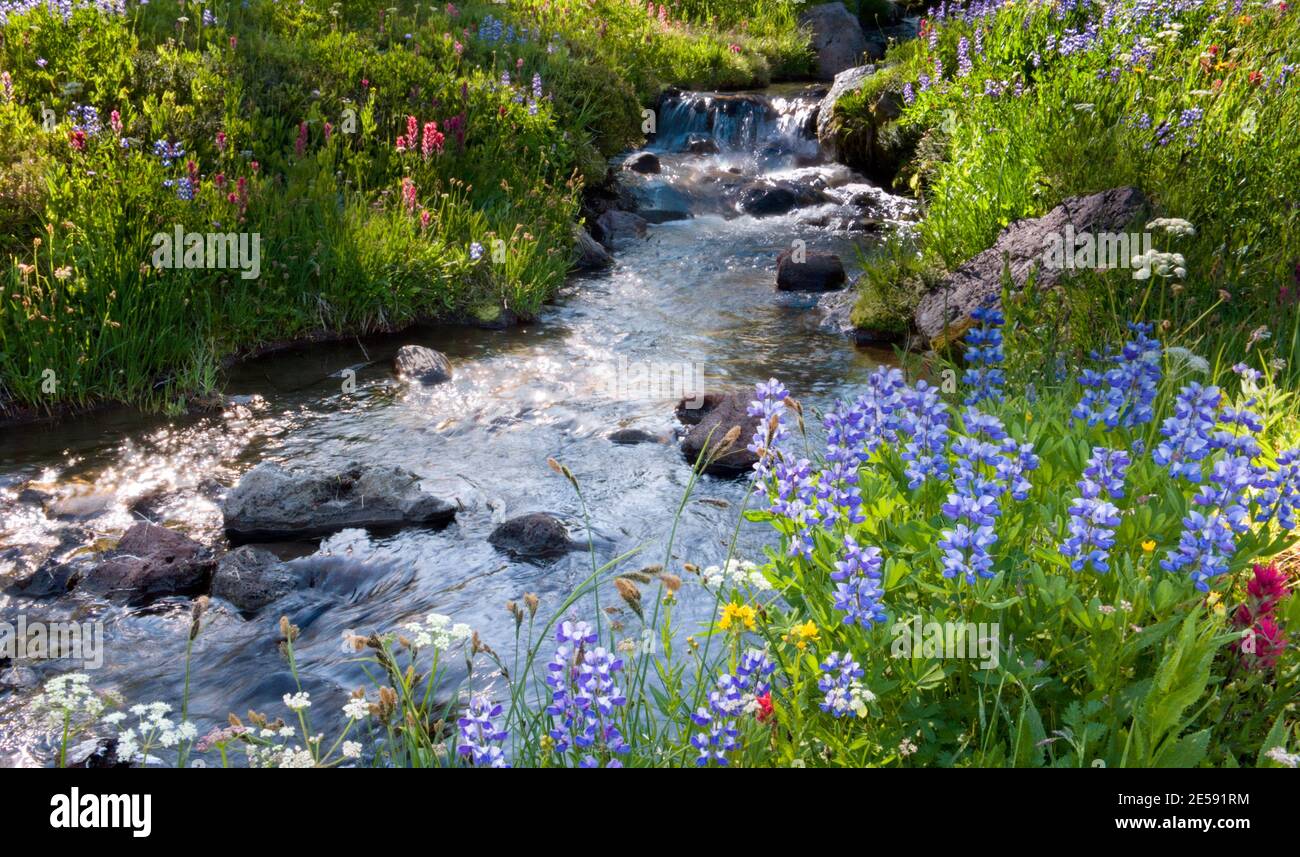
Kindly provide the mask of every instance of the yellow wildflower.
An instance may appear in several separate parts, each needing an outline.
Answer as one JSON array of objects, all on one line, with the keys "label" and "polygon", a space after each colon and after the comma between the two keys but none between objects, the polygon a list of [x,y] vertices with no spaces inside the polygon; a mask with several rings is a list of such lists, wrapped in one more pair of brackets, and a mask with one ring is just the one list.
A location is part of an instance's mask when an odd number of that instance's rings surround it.
[{"label": "yellow wildflower", "polygon": [[809,642],[816,642],[819,638],[819,630],[817,626],[813,621],[810,620],[802,624],[797,624],[791,629],[791,634],[786,637],[788,642],[792,637],[797,649],[804,650]]},{"label": "yellow wildflower", "polygon": [[1154,551],[1156,544],[1155,540],[1147,539],[1149,540],[1144,540],[1141,544],[1143,551],[1148,553]]},{"label": "yellow wildflower", "polygon": [[725,631],[730,630],[739,623],[746,630],[755,631],[755,611],[752,606],[729,603],[724,609],[718,624],[719,628]]}]

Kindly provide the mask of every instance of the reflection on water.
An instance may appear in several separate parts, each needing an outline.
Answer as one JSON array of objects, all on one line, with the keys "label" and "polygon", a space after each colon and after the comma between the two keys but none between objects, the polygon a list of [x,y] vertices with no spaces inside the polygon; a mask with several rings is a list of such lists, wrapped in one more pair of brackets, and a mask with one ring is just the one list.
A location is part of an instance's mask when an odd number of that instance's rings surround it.
[{"label": "reflection on water", "polygon": [[[326,725],[348,691],[366,680],[340,642],[343,630],[385,630],[434,610],[472,625],[497,652],[511,651],[514,630],[503,605],[532,590],[552,609],[593,569],[591,556],[577,552],[543,565],[513,560],[489,546],[485,537],[502,518],[543,510],[563,517],[581,541],[584,512],[568,483],[546,467],[548,456],[568,464],[582,485],[597,563],[634,550],[625,571],[670,559],[702,566],[723,561],[746,490],[744,482],[704,479],[685,508],[669,558],[665,534],[691,474],[674,442],[615,445],[606,436],[619,428],[643,429],[668,438],[675,426],[670,393],[617,383],[621,365],[697,366],[709,389],[737,388],[778,376],[813,414],[859,384],[881,358],[820,327],[812,296],[775,293],[775,256],[796,241],[841,254],[852,275],[864,240],[809,224],[806,211],[773,218],[725,217],[700,189],[720,167],[711,158],[663,153],[665,181],[700,203],[696,216],[651,227],[647,238],[621,250],[612,272],[573,280],[537,323],[504,332],[437,326],[377,340],[314,346],[241,365],[227,379],[231,403],[221,414],[166,420],[118,411],[60,424],[7,430],[0,451],[0,579],[21,575],[44,559],[109,547],[128,525],[144,517],[186,531],[204,543],[223,545],[216,499],[250,467],[268,459],[299,468],[355,461],[403,465],[421,476],[427,490],[462,506],[454,523],[441,531],[413,529],[381,537],[350,529],[314,545],[283,547],[282,555],[319,572],[314,585],[249,621],[216,603],[195,646],[190,715],[202,729],[253,706],[274,712],[293,682],[276,648],[278,616],[285,612],[303,631],[297,647],[303,678]],[[133,701],[178,700],[190,604],[169,598],[145,608],[125,608],[78,596],[37,603],[0,594],[3,616],[105,622],[107,656],[93,683]],[[400,384],[390,370],[396,348],[413,342],[446,353],[456,370],[452,382],[427,389]],[[31,691],[0,692],[0,764],[40,764],[46,752],[22,726],[18,710]],[[740,529],[739,555],[759,559],[772,534],[766,527],[746,525]],[[693,631],[713,606],[686,588],[676,618]],[[821,172],[840,188],[852,184],[839,167]],[[640,632],[631,614],[615,617],[632,637]],[[42,680],[67,666],[33,664]],[[348,369],[355,371],[355,391],[343,391]],[[788,162],[773,168],[798,177],[798,167]],[[485,672],[470,679],[489,685],[495,677]],[[792,123],[769,123],[784,136]]]}]

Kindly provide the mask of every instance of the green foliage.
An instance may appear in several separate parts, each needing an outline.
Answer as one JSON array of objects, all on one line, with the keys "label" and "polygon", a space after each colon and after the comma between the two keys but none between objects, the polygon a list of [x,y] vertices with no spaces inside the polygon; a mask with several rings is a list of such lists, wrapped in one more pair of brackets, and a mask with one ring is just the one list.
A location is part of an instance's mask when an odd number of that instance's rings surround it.
[{"label": "green foliage", "polygon": [[[122,17],[79,6],[66,21],[45,6],[10,19],[0,42],[0,68],[10,75],[12,90],[0,98],[0,196],[7,268],[0,273],[0,402],[47,408],[114,400],[173,410],[217,383],[221,358],[259,344],[323,331],[367,333],[432,318],[493,320],[506,310],[527,318],[563,283],[583,184],[604,179],[607,157],[642,141],[642,104],[652,104],[664,81],[702,87],[748,87],[807,67],[806,40],[783,3],[733,5],[713,24],[698,16],[660,21],[641,6],[615,0],[445,4],[228,2],[207,3],[216,23],[158,4],[131,7]],[[153,269],[152,237],[180,225],[185,231],[258,234],[264,264],[257,280],[214,269]],[[102,129],[79,140],[69,110],[95,107]],[[514,39],[480,39],[477,27],[489,15],[504,19]],[[426,122],[437,122],[442,147],[425,158],[420,139]],[[156,140],[180,147],[185,154],[167,166],[152,151]],[[194,200],[177,198],[182,180],[197,179]],[[418,137],[396,151],[409,121],[416,121]],[[42,109],[53,110],[55,128],[44,131]],[[533,75],[539,76],[542,98],[533,98]],[[120,116],[121,131],[109,127],[113,110]]]}]

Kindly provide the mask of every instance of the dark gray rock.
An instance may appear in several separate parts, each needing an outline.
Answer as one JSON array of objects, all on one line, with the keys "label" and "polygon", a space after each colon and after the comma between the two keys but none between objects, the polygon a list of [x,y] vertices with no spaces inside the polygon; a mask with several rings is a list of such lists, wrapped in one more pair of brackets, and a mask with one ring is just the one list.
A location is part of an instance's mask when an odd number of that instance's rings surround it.
[{"label": "dark gray rock", "polygon": [[294,570],[269,551],[254,546],[242,546],[220,558],[212,580],[212,595],[226,600],[242,612],[253,613],[296,589],[300,584],[300,577]]},{"label": "dark gray rock", "polygon": [[405,345],[400,348],[394,358],[394,368],[402,378],[428,385],[432,385],[446,382],[452,378],[452,367],[447,357],[440,352],[423,346],[413,345]]},{"label": "dark gray rock", "polygon": [[201,544],[187,536],[148,522],[140,522],[128,529],[114,549],[105,554],[105,559],[81,576],[77,585],[78,590],[118,598],[125,598],[134,603],[145,602],[164,596],[192,594],[206,590],[213,566],[210,557]]},{"label": "dark gray rock", "polygon": [[746,187],[741,191],[737,206],[741,212],[757,217],[771,216],[785,214],[797,207],[800,198],[789,186],[758,183]]},{"label": "dark gray rock", "polygon": [[624,169],[644,174],[660,173],[661,166],[659,158],[651,152],[639,152],[626,159],[623,164]]},{"label": "dark gray rock", "polygon": [[915,327],[936,347],[959,338],[971,325],[970,312],[987,301],[996,301],[1001,294],[1004,270],[1008,273],[1014,288],[1023,288],[1032,274],[1037,287],[1050,288],[1060,282],[1066,270],[1045,266],[1043,262],[1050,237],[1063,235],[1067,226],[1072,226],[1075,233],[1123,233],[1146,209],[1146,200],[1135,187],[1122,187],[1095,194],[1068,199],[1041,217],[1016,221],[1003,230],[992,247],[979,254],[946,277],[937,288],[923,295],[915,311]]},{"label": "dark gray rock", "polygon": [[578,270],[599,270],[607,268],[613,264],[614,260],[601,244],[594,239],[585,229],[579,226],[575,226],[575,238],[573,267]]},{"label": "dark gray rock", "polygon": [[[703,464],[704,472],[716,475],[731,476],[748,472],[757,461],[757,456],[747,449],[758,426],[758,419],[748,415],[747,411],[751,396],[742,392],[706,396],[698,414],[690,414],[695,421],[688,429],[681,443],[682,452],[692,464]],[[739,427],[739,433],[729,445],[725,438],[735,427]],[[679,405],[679,415],[685,410]]]},{"label": "dark gray rock", "polygon": [[16,690],[26,690],[34,688],[39,684],[39,679],[35,671],[28,667],[22,666],[12,666],[0,670],[0,688]]},{"label": "dark gray rock", "polygon": [[16,582],[7,591],[28,598],[48,598],[66,594],[74,589],[84,575],[93,568],[93,558],[83,557],[72,561],[63,563],[51,561],[44,563],[29,576]]},{"label": "dark gray rock", "polygon": [[607,436],[611,442],[621,445],[632,445],[644,443],[664,443],[664,438],[656,434],[644,430],[627,428],[615,431]]},{"label": "dark gray rock", "polygon": [[860,64],[869,45],[857,18],[847,10],[842,1],[811,6],[799,15],[799,22],[812,30],[812,47],[816,57],[817,77],[823,80],[831,80],[839,73]]},{"label": "dark gray rock", "polygon": [[613,250],[634,240],[645,238],[647,221],[638,215],[627,211],[610,210],[601,214],[597,221],[600,231],[600,241],[607,248]]},{"label": "dark gray rock", "polygon": [[792,253],[785,251],[778,257],[777,268],[777,289],[781,291],[829,291],[843,288],[846,282],[846,273],[839,255],[817,252],[807,253],[803,261],[796,261]]},{"label": "dark gray rock", "polygon": [[718,154],[720,150],[716,141],[710,136],[699,134],[692,134],[687,137],[682,147],[683,151],[698,155],[709,155]]},{"label": "dark gray rock", "polygon": [[518,557],[527,558],[551,558],[579,548],[570,538],[567,529],[559,519],[547,513],[530,513],[502,522],[490,535],[488,541],[498,549]]},{"label": "dark gray rock", "polygon": [[221,503],[226,532],[233,541],[242,542],[316,538],[350,527],[390,529],[399,527],[444,524],[454,517],[457,507],[419,489],[419,477],[402,467],[352,464],[336,472],[291,472],[274,463],[263,463],[247,473]]}]

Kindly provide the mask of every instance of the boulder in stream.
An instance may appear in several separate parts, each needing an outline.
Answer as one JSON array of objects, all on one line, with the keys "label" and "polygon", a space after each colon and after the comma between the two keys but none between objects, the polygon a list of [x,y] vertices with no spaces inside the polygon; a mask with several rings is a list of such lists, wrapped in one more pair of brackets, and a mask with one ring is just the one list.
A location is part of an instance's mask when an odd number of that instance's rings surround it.
[{"label": "boulder in stream", "polygon": [[623,168],[632,171],[644,174],[660,173],[661,166],[659,158],[652,152],[642,151],[629,156],[623,163]]},{"label": "boulder in stream", "polygon": [[452,377],[452,367],[448,358],[440,352],[423,346],[415,345],[403,345],[394,357],[394,368],[401,377],[427,385],[433,385],[449,381]]},{"label": "boulder in stream", "polygon": [[647,224],[646,220],[635,213],[617,210],[609,210],[600,215],[597,221],[601,243],[607,248],[611,250],[634,240],[645,238]]},{"label": "boulder in stream", "polygon": [[552,558],[577,549],[579,546],[570,539],[567,528],[557,517],[547,513],[536,512],[526,514],[507,520],[495,528],[488,538],[489,543],[500,550],[520,558]]},{"label": "boulder in stream", "polygon": [[206,590],[213,566],[210,556],[201,544],[185,535],[148,522],[140,522],[128,529],[114,549],[105,554],[102,560],[81,575],[76,589],[116,598],[125,598],[134,604],[170,595],[186,595]]},{"label": "boulder in stream", "polygon": [[[677,410],[679,417],[692,420],[681,443],[682,452],[692,464],[704,463],[704,472],[724,476],[738,475],[749,471],[757,461],[757,455],[747,449],[758,426],[758,419],[746,413],[751,397],[744,393],[711,394],[703,397],[700,408],[689,408],[680,403]],[[728,445],[725,439],[738,426],[739,432]]]},{"label": "boulder in stream", "polygon": [[645,443],[665,443],[664,437],[645,430],[630,428],[623,428],[610,433],[607,437],[611,442],[620,445],[633,445]]},{"label": "boulder in stream", "polygon": [[592,237],[588,231],[580,226],[575,226],[574,232],[575,236],[573,268],[582,271],[600,270],[610,267],[614,261],[606,249]]},{"label": "boulder in stream", "polygon": [[455,516],[456,506],[421,490],[418,475],[398,466],[352,464],[337,471],[292,472],[274,463],[263,463],[247,473],[221,503],[225,529],[232,541],[247,542],[316,538],[350,527],[386,529],[445,524]]},{"label": "boulder in stream", "polygon": [[299,587],[301,578],[293,569],[268,550],[246,544],[220,558],[212,580],[211,594],[227,601],[243,613],[253,613]]},{"label": "boulder in stream", "polygon": [[843,288],[846,282],[845,270],[839,255],[820,252],[807,253],[802,261],[798,261],[789,250],[778,255],[776,288],[781,291],[828,291]]}]

